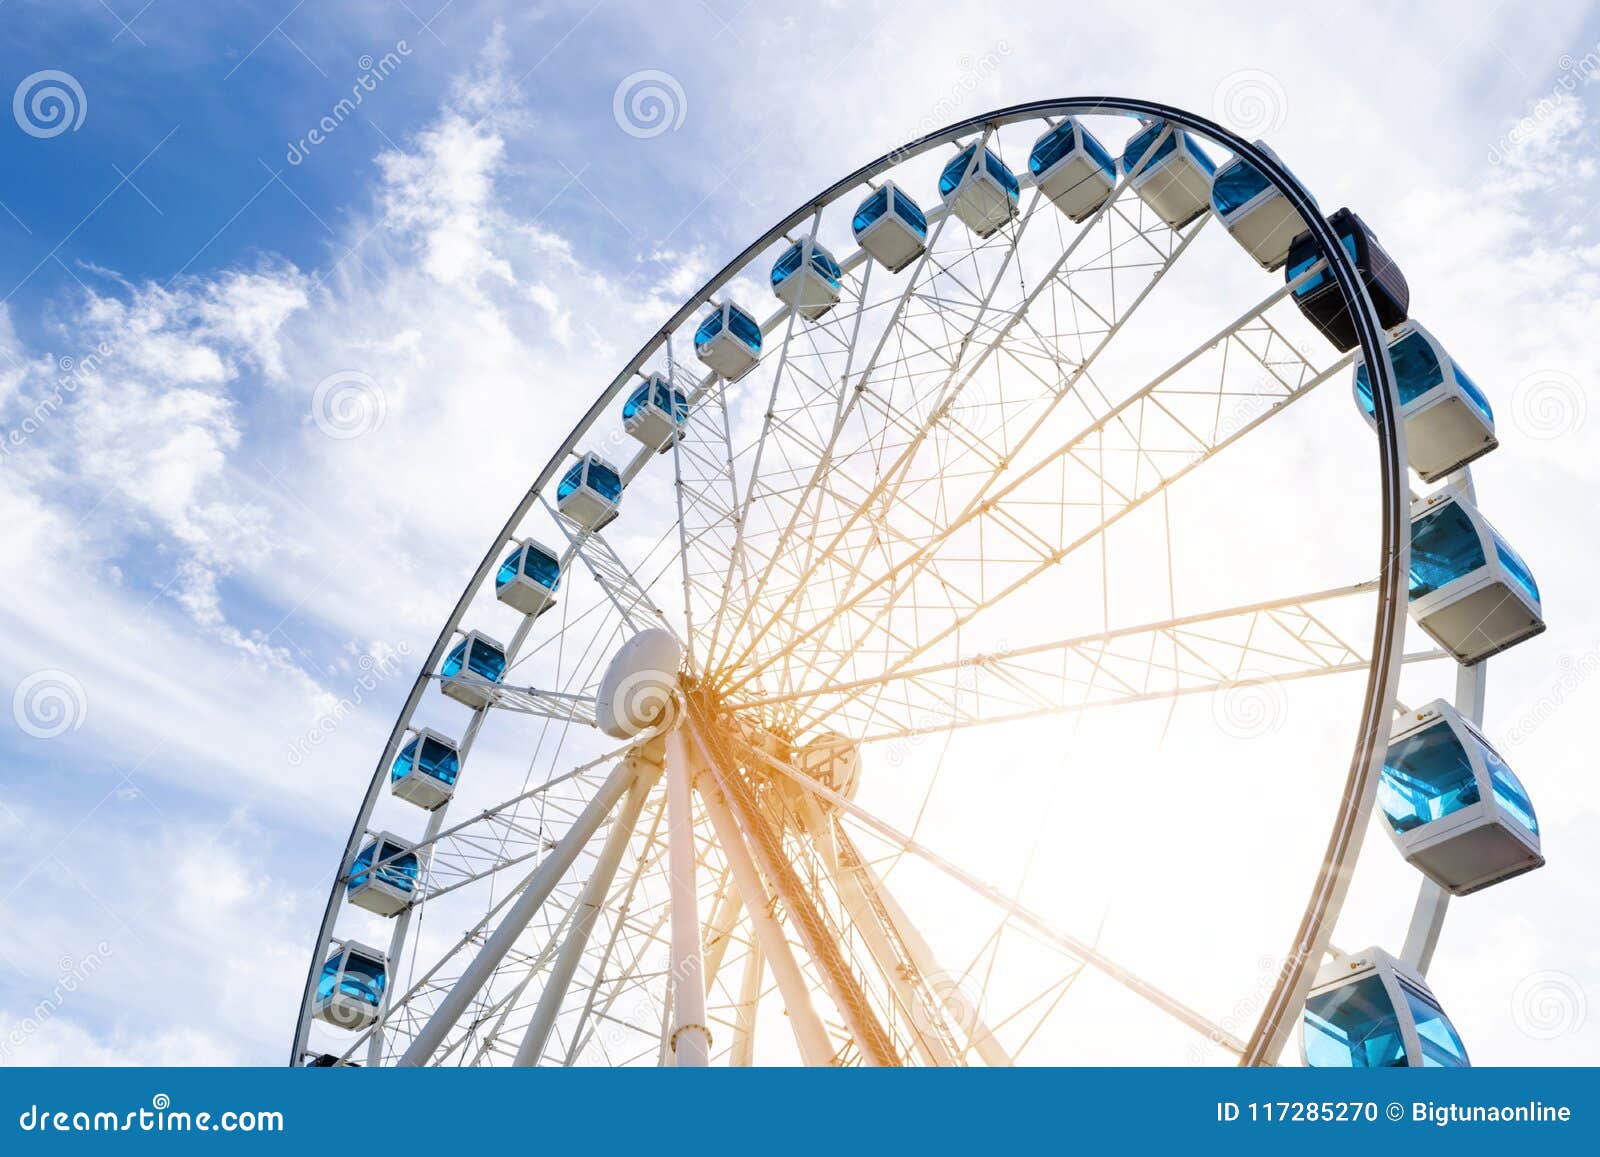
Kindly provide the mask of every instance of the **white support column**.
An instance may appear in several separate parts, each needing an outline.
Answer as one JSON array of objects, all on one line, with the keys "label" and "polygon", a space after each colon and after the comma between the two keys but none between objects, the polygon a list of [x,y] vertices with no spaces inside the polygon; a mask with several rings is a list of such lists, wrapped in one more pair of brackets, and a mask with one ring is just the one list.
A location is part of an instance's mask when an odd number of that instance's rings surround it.
[{"label": "white support column", "polygon": [[[835,844],[835,834],[831,819],[822,814],[809,796],[801,802],[813,805],[802,809],[802,814],[814,813],[819,819],[806,822],[822,861],[838,892],[851,926],[861,937],[865,946],[894,993],[896,1001],[907,1014],[913,1046],[926,1065],[947,1067],[956,1065],[960,1059],[952,1055],[936,1033],[919,1030],[916,1015],[921,1002],[910,978],[904,970],[865,889],[867,882],[862,875],[841,864]],[[912,965],[921,973],[923,966],[912,960]],[[901,936],[909,952],[910,945],[902,932]]]},{"label": "white support column", "polygon": [[[930,947],[879,876],[865,858],[860,858],[860,868],[864,886],[874,892],[878,901],[887,912],[916,967],[925,980],[941,974],[943,970]],[[992,1067],[1012,1066],[1013,1060],[996,1038],[978,1009],[974,1011],[967,1046],[976,1051],[985,1064]]]},{"label": "white support column", "polygon": [[514,904],[447,994],[397,1064],[404,1066],[424,1065],[433,1057],[450,1029],[465,1013],[474,999],[585,846],[637,776],[639,764],[627,756],[619,761],[612,773],[558,843],[526,879]]},{"label": "white support column", "polygon": [[787,1010],[803,1063],[809,1066],[828,1066],[833,1060],[833,1046],[825,1028],[812,1003],[810,989],[781,928],[772,915],[769,895],[728,806],[714,786],[702,781],[700,794],[709,819],[726,856],[753,926],[760,949],[770,966]]},{"label": "white support column", "polygon": [[605,905],[616,873],[630,842],[647,797],[660,773],[660,766],[643,751],[628,756],[630,761],[636,761],[636,778],[611,827],[599,857],[575,906],[575,914],[543,989],[514,1061],[515,1067],[535,1066],[543,1054],[568,990],[590,939],[598,914]]},{"label": "white support column", "polygon": [[734,1035],[729,1064],[734,1067],[748,1067],[752,1065],[754,1039],[764,966],[764,959],[759,941],[752,943],[746,958],[741,983],[739,1001],[735,1016]]},{"label": "white support column", "polygon": [[711,1042],[706,1020],[705,987],[696,877],[696,855],[691,788],[694,776],[683,728],[692,725],[686,721],[667,736],[666,799],[668,822],[668,853],[670,908],[671,969],[674,1016],[671,1049],[677,1067],[704,1067],[708,1062]]}]

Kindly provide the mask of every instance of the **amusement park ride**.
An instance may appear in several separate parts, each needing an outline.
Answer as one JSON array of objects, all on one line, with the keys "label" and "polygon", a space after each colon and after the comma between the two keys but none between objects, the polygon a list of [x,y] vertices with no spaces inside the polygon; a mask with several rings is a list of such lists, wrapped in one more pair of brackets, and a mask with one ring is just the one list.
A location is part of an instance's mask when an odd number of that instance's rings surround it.
[{"label": "amusement park ride", "polygon": [[[1277,1064],[1296,1033],[1306,1065],[1467,1065],[1467,1050],[1426,981],[1450,898],[1488,889],[1544,863],[1530,796],[1483,733],[1485,659],[1544,630],[1539,591],[1529,567],[1477,508],[1469,466],[1498,445],[1488,396],[1411,312],[1407,280],[1365,220],[1344,208],[1327,215],[1272,150],[1183,111],[1133,99],[1087,98],[1003,108],[911,142],[822,191],[757,239],[668,318],[559,443],[475,571],[409,694],[356,815],[317,937],[291,1053],[292,1064],[899,1064],[1049,1063],[1028,1031],[1049,1014],[989,990],[975,1008],[954,1007],[940,978],[969,967],[887,881],[905,856],[981,900],[1070,970],[1087,969],[1243,1064]],[[885,743],[1214,692],[1272,661],[1271,679],[1366,679],[1353,745],[1321,860],[1258,1014],[1241,1038],[1179,996],[921,843],[859,802]],[[1351,381],[1357,411],[1376,433],[1377,570],[1344,587],[1069,635],[1035,620],[1028,645],[973,654],[961,631],[1003,613],[1167,493],[1326,381]],[[1150,315],[1213,217],[1233,240],[1211,252],[1282,276],[1231,323],[1181,338],[1175,313],[1151,375],[1113,388],[1100,368]],[[1374,809],[1420,888],[1405,943],[1339,954],[1332,941]],[[465,802],[490,728],[519,720],[524,781]],[[1420,662],[1456,664],[1455,695],[1411,707],[1400,701],[1401,669]],[[1370,639],[1347,643],[1324,612],[1335,604],[1364,606]],[[1406,651],[1408,621],[1438,649]]]}]

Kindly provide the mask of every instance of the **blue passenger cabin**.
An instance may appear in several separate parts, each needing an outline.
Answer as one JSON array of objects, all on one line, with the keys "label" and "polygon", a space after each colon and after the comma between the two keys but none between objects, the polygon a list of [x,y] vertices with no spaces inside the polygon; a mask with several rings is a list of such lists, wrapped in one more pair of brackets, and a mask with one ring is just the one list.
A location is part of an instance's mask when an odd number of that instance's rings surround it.
[{"label": "blue passenger cabin", "polygon": [[975,143],[958,152],[945,166],[939,182],[939,191],[947,208],[979,237],[989,237],[1017,215],[1021,187],[1014,173],[990,150],[985,147],[979,159]]},{"label": "blue passenger cabin", "polygon": [[1123,173],[1129,177],[1130,185],[1143,202],[1171,228],[1179,230],[1210,209],[1211,184],[1216,165],[1192,136],[1159,119],[1149,123],[1126,143],[1121,160]]},{"label": "blue passenger cabin", "polygon": [[665,453],[688,419],[690,410],[689,395],[672,385],[665,374],[653,373],[629,395],[622,412],[624,431],[650,449]]},{"label": "blue passenger cabin", "polygon": [[558,486],[557,495],[557,510],[564,517],[591,533],[600,531],[617,517],[623,494],[623,484],[620,473],[614,465],[592,452],[582,454],[577,463],[566,472]]},{"label": "blue passenger cabin", "polygon": [[1377,799],[1392,836],[1406,860],[1454,895],[1464,895],[1543,866],[1537,817],[1523,785],[1483,735],[1448,702],[1437,700],[1407,715],[1391,738],[1381,775]]},{"label": "blue passenger cabin", "polygon": [[1409,610],[1416,623],[1459,662],[1469,666],[1542,632],[1545,628],[1538,586],[1527,565],[1464,496],[1446,489],[1412,505]]},{"label": "blue passenger cabin", "polygon": [[496,598],[524,614],[537,616],[554,607],[562,576],[560,558],[554,551],[530,539],[520,541],[500,565],[495,578]]},{"label": "blue passenger cabin", "polygon": [[1306,1002],[1301,1025],[1301,1056],[1307,1067],[1352,1068],[1401,1067],[1467,1068],[1471,1065],[1461,1039],[1423,978],[1381,949],[1370,948],[1353,956],[1336,958],[1321,970]]},{"label": "blue passenger cabin", "polygon": [[[1387,331],[1407,320],[1409,305],[1409,288],[1403,273],[1378,242],[1376,236],[1357,215],[1343,207],[1327,218],[1370,294],[1380,325]],[[1304,316],[1340,351],[1347,352],[1360,345],[1357,331],[1334,275],[1326,266],[1295,286],[1291,295]],[[1314,236],[1309,231],[1293,240],[1285,269],[1286,284],[1293,284],[1324,258]]]},{"label": "blue passenger cabin", "polygon": [[[829,250],[814,242],[793,243],[775,262],[770,277],[773,292],[781,301],[795,309],[806,320],[815,321],[831,310],[840,300],[843,273]],[[809,261],[803,260],[808,245],[810,250]]]},{"label": "blue passenger cabin", "polygon": [[928,224],[925,214],[913,199],[891,181],[886,182],[862,201],[853,218],[852,227],[855,238],[868,255],[891,272],[898,273],[918,259],[925,252],[928,236]]},{"label": "blue passenger cabin", "polygon": [[762,334],[759,324],[752,315],[730,301],[725,301],[701,322],[695,333],[694,344],[697,358],[729,382],[741,378],[759,363],[762,344]]},{"label": "blue passenger cabin", "polygon": [[435,810],[451,798],[460,771],[461,759],[458,745],[454,740],[428,728],[419,728],[402,745],[391,767],[391,790],[394,795],[429,811]]},{"label": "blue passenger cabin", "polygon": [[[1293,240],[1307,230],[1306,222],[1279,189],[1257,168],[1242,157],[1236,157],[1218,169],[1213,179],[1210,196],[1213,211],[1230,235],[1266,270],[1276,270],[1285,264]],[[1281,164],[1281,158],[1259,139],[1254,145]]]},{"label": "blue passenger cabin", "polygon": [[1116,162],[1100,142],[1076,118],[1068,117],[1039,137],[1030,152],[1029,167],[1037,187],[1072,221],[1079,224],[1091,217],[1104,205],[1115,186],[1117,178]]},{"label": "blue passenger cabin", "polygon": [[[1388,349],[1396,377],[1410,465],[1426,482],[1438,481],[1498,447],[1494,419],[1487,397],[1420,323],[1409,319],[1388,334]],[[1354,373],[1354,395],[1369,424],[1376,426],[1375,405],[1370,376],[1364,357],[1359,357]]]},{"label": "blue passenger cabin", "polygon": [[471,631],[448,653],[440,669],[441,690],[446,695],[475,710],[485,708],[494,701],[495,691],[503,679],[507,664],[506,652],[501,644],[478,631]]},{"label": "blue passenger cabin", "polygon": [[357,1031],[370,1027],[379,1016],[387,980],[385,954],[353,941],[334,941],[319,978],[313,1011],[316,1018],[340,1028]]},{"label": "blue passenger cabin", "polygon": [[352,865],[347,882],[347,899],[354,905],[382,916],[395,916],[415,899],[420,879],[420,859],[412,844],[388,832],[369,835]]}]

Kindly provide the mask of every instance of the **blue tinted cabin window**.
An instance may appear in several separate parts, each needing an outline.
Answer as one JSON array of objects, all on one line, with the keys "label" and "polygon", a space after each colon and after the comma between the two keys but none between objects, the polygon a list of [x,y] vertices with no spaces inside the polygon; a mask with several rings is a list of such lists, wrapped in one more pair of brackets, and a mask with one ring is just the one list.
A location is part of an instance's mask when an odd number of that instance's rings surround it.
[{"label": "blue tinted cabin window", "polygon": [[[459,755],[454,749],[429,737],[422,743],[421,771],[447,784],[453,784],[459,772]],[[404,779],[416,765],[419,741],[416,737],[404,746],[394,762],[391,772],[392,780]]]},{"label": "blue tinted cabin window", "polygon": [[634,391],[626,400],[622,414],[624,421],[631,419],[642,409],[646,406],[651,394],[651,385],[647,383]]},{"label": "blue tinted cabin window", "polygon": [[1458,365],[1454,365],[1453,369],[1456,380],[1463,392],[1486,420],[1493,422],[1493,413],[1487,397]]},{"label": "blue tinted cabin window", "polygon": [[1520,781],[1491,745],[1480,735],[1469,728],[1469,734],[1483,757],[1490,776],[1493,795],[1499,804],[1514,817],[1530,832],[1536,834],[1539,830],[1536,815],[1526,791]]},{"label": "blue tinted cabin window", "polygon": [[1307,1064],[1312,1067],[1369,1068],[1382,1067],[1406,1067],[1407,1060],[1398,1018],[1381,978],[1375,974],[1313,996],[1306,1003],[1304,1036]]},{"label": "blue tinted cabin window", "polygon": [[842,278],[842,270],[829,252],[820,246],[814,246],[811,259],[811,263],[814,269],[820,274],[835,288],[839,288]]},{"label": "blue tinted cabin window", "polygon": [[[965,177],[977,148],[974,144],[961,151],[947,165],[940,176],[939,188],[942,196],[950,196]],[[1017,199],[1020,193],[1020,184],[1015,176],[994,153],[986,148],[984,152],[983,167],[1001,186],[1012,200]]]},{"label": "blue tinted cabin window", "polygon": [[353,865],[347,890],[352,893],[368,881],[368,871],[376,860],[385,861],[376,871],[377,879],[407,893],[413,891],[420,872],[419,860],[414,852],[407,852],[393,843],[384,843],[380,855],[378,845],[375,841],[362,849]]},{"label": "blue tinted cabin window", "polygon": [[729,311],[729,331],[738,339],[754,354],[760,353],[762,337],[758,323],[747,313],[737,307],[731,307]]},{"label": "blue tinted cabin window", "polygon": [[400,750],[391,768],[391,779],[396,781],[405,778],[410,772],[414,766],[417,747],[417,740],[413,739]]},{"label": "blue tinted cabin window", "polygon": [[[1122,162],[1124,173],[1132,173],[1156,139],[1168,126],[1159,121],[1150,125],[1131,139],[1125,147]],[[1177,131],[1170,132],[1150,160],[1140,171],[1146,173],[1152,171],[1162,160],[1175,151],[1177,144]]]},{"label": "blue tinted cabin window", "polygon": [[503,652],[487,643],[480,640],[473,640],[468,665],[470,672],[497,683],[504,673],[505,665],[505,656]]},{"label": "blue tinted cabin window", "polygon": [[1469,1063],[1464,1047],[1452,1024],[1434,1001],[1401,976],[1396,979],[1406,998],[1419,1037],[1423,1067],[1467,1067]]},{"label": "blue tinted cabin window", "polygon": [[558,487],[557,495],[558,501],[567,497],[576,492],[582,482],[584,464],[580,462],[567,471]]},{"label": "blue tinted cabin window", "polygon": [[939,185],[940,196],[949,196],[963,180],[975,154],[976,146],[974,145],[961,150],[946,166],[941,174]]},{"label": "blue tinted cabin window", "polygon": [[383,861],[375,873],[379,879],[400,890],[409,892],[414,890],[420,874],[419,858],[416,854],[391,843],[385,843],[378,859]]},{"label": "blue tinted cabin window", "polygon": [[502,563],[496,575],[496,585],[498,591],[516,579],[520,571],[523,550],[520,546],[510,554]]},{"label": "blue tinted cabin window", "polygon": [[[1444,382],[1443,368],[1431,345],[1419,332],[1414,331],[1389,347],[1390,356],[1396,374],[1399,397],[1402,406],[1406,406]],[[1367,366],[1364,362],[1357,367],[1357,388],[1363,407],[1368,414],[1375,413],[1375,409]]]},{"label": "blue tinted cabin window", "polygon": [[[428,736],[422,744],[421,771],[447,784],[454,784],[459,773],[459,753],[454,749]],[[417,740],[413,740],[407,750],[415,752]]]},{"label": "blue tinted cabin window", "polygon": [[770,277],[772,286],[777,287],[799,268],[801,259],[801,246],[797,244],[791,246],[779,259],[773,266]]},{"label": "blue tinted cabin window", "polygon": [[530,579],[549,590],[554,591],[559,588],[561,573],[559,560],[537,547],[529,546],[523,551],[522,573]]},{"label": "blue tinted cabin window", "polygon": [[994,154],[990,150],[985,150],[984,161],[984,166],[987,171],[1005,190],[1012,200],[1016,200],[1020,194],[1020,183],[1010,169]]},{"label": "blue tinted cabin window", "polygon": [[1484,566],[1486,561],[1477,529],[1457,502],[1453,501],[1424,515],[1413,522],[1409,578],[1411,599],[1420,598]]},{"label": "blue tinted cabin window", "polygon": [[1069,119],[1046,134],[1037,141],[1029,157],[1029,169],[1036,176],[1050,169],[1076,147],[1076,124]]},{"label": "blue tinted cabin window", "polygon": [[681,425],[686,422],[689,414],[689,399],[685,393],[658,381],[656,385],[655,406],[662,412],[671,416],[675,424]]},{"label": "blue tinted cabin window", "polygon": [[1490,535],[1494,542],[1497,556],[1511,578],[1536,605],[1540,605],[1540,597],[1537,585],[1526,563],[1500,536],[1497,532],[1490,528]]},{"label": "blue tinted cabin window", "polygon": [[619,475],[610,467],[592,459],[587,462],[586,485],[606,500],[613,503],[619,502],[622,496],[623,486]]},{"label": "blue tinted cabin window", "polygon": [[354,997],[368,1004],[378,1005],[386,983],[386,973],[382,964],[359,954],[347,954],[344,967],[344,974],[340,984],[340,991],[346,995]]},{"label": "blue tinted cabin window", "polygon": [[1108,151],[1088,129],[1080,127],[1080,133],[1084,149],[1099,167],[1107,178],[1114,182],[1116,178],[1116,162]]},{"label": "blue tinted cabin window", "polygon": [[[318,997],[323,1000],[332,996],[336,985],[341,993],[374,1006],[379,1004],[386,982],[385,970],[381,964],[358,954],[342,952],[333,955],[325,963],[318,985]],[[342,980],[340,974],[341,964],[344,970]]]},{"label": "blue tinted cabin window", "polygon": [[889,199],[889,188],[885,187],[877,190],[861,203],[852,221],[853,232],[858,236],[888,211]]},{"label": "blue tinted cabin window", "polygon": [[[842,279],[842,272],[830,253],[822,247],[814,244],[812,250],[811,267],[834,288],[838,288]],[[800,268],[802,246],[797,243],[785,252],[775,264],[771,273],[771,283],[774,289]]]},{"label": "blue tinted cabin window", "polygon": [[[1297,298],[1304,298],[1330,279],[1330,271],[1325,267],[1296,288],[1293,292]],[[1311,254],[1286,269],[1286,282],[1292,282],[1322,258],[1314,249]],[[1356,240],[1353,234],[1347,233],[1342,236],[1341,241],[1352,262],[1358,261]]]},{"label": "blue tinted cabin window", "polygon": [[347,892],[353,892],[360,886],[367,882],[368,874],[367,869],[370,869],[377,850],[377,844],[369,844],[361,850],[352,866]]},{"label": "blue tinted cabin window", "polygon": [[332,996],[337,981],[343,958],[343,953],[335,953],[326,960],[319,978],[317,994],[319,1000],[324,1000]]},{"label": "blue tinted cabin window", "polygon": [[910,198],[897,189],[894,192],[894,213],[914,231],[921,239],[926,239],[928,230],[926,216]]},{"label": "blue tinted cabin window", "polygon": [[695,336],[695,345],[697,350],[704,347],[721,332],[723,324],[722,311],[719,309],[704,320],[697,329]]},{"label": "blue tinted cabin window", "polygon": [[1227,215],[1244,206],[1270,187],[1270,183],[1264,174],[1246,161],[1239,160],[1224,168],[1217,176],[1212,188],[1212,204],[1218,214]]},{"label": "blue tinted cabin window", "polygon": [[441,669],[441,674],[447,677],[455,676],[461,671],[465,655],[467,643],[463,642],[452,649],[448,655]]},{"label": "blue tinted cabin window", "polygon": [[1481,797],[1469,757],[1449,724],[1442,720],[1392,745],[1387,752],[1380,780],[1378,802],[1395,832],[1404,833],[1479,801]]}]

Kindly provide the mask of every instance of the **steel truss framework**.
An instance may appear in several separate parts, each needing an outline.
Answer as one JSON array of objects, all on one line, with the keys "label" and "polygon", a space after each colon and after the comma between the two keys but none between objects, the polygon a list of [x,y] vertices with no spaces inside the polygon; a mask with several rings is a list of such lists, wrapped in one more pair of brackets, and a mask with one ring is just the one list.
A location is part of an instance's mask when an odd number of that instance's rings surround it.
[{"label": "steel truss framework", "polygon": [[[686,303],[612,381],[540,473],[473,575],[410,692],[354,821],[319,933],[291,1055],[396,1064],[752,1063],[761,1008],[781,1004],[797,1059],[814,1064],[1004,1064],[1016,1061],[1084,969],[1096,972],[1247,1063],[1272,1063],[1283,1045],[1336,920],[1370,810],[1402,663],[1438,657],[1403,653],[1406,490],[1391,368],[1366,291],[1309,196],[1272,157],[1204,119],[1150,102],[1094,97],[1017,106],[950,126],[863,167],[805,204],[746,249]],[[936,206],[922,257],[893,275],[859,251],[840,254],[840,301],[815,322],[784,305],[764,319],[761,369],[733,383],[683,361],[699,311],[786,244],[831,244],[859,199],[942,144],[1002,148],[1069,115],[1160,117],[1256,164],[1312,226],[1355,318],[1376,382],[1381,511],[1376,578],[1341,587],[1128,625],[1110,622],[1052,640],[973,650],[967,636],[1074,565],[1106,554],[1108,537],[1141,508],[1165,510],[1170,489],[1351,365],[1300,336],[1284,286],[1129,384],[1124,332],[1144,321],[1208,224],[1209,213],[1177,231],[1153,215],[1123,177],[1102,208],[1072,224],[1026,179],[1015,220],[983,239]],[[808,737],[839,732],[872,754],[874,745],[1232,687],[1345,674],[1366,676],[1356,747],[1321,869],[1260,1019],[1246,1040],[807,773],[795,752]],[[389,983],[377,1024],[314,1046],[312,1015],[321,963],[346,920],[345,890],[396,756],[455,637],[494,607],[491,577],[501,557],[538,521],[559,528],[565,607],[517,622],[507,647],[508,675],[461,729],[462,781],[499,756],[472,753],[489,724],[536,728],[524,786],[453,824],[448,803],[428,814],[415,847],[422,869],[413,900],[389,930]],[[1018,935],[1057,960],[1050,983],[966,1009],[950,999],[949,976],[886,882],[884,868],[909,855],[994,907],[998,935]],[[690,398],[690,418],[662,453],[643,447],[620,469],[630,500],[615,530],[593,533],[553,509],[554,481],[637,377],[654,367]],[[685,647],[679,709],[658,727],[611,751],[593,744],[598,672],[619,642],[651,627],[671,630]],[[638,524],[652,475],[671,480],[655,526]],[[1330,610],[1364,607],[1370,631],[1353,639]]]}]

